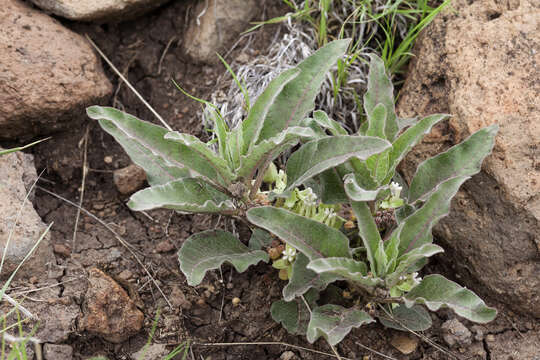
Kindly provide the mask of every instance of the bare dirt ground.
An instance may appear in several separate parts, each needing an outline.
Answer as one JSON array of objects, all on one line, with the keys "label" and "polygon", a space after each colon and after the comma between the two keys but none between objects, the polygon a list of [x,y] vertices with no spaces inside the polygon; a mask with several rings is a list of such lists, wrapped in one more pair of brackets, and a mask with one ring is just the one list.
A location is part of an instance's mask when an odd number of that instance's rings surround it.
[{"label": "bare dirt ground", "polygon": [[[57,134],[51,140],[33,148],[38,173],[45,169],[41,186],[66,198],[78,203],[82,184],[82,168],[85,156],[84,138],[87,133],[86,160],[89,170],[85,178],[83,207],[100,218],[133,246],[139,258],[155,278],[171,304],[171,308],[133,255],[101,224],[81,212],[75,240],[73,235],[77,213],[76,208],[42,191],[36,191],[35,206],[46,223],[54,222],[51,239],[57,251],[50,270],[55,281],[64,283],[52,293],[36,293],[33,297],[44,300],[49,296],[69,299],[63,302],[46,302],[41,306],[43,317],[61,318],[71,313],[72,326],[66,338],[59,341],[72,345],[76,359],[85,359],[91,356],[102,355],[110,359],[127,359],[145,344],[158,307],[162,310],[153,342],[174,346],[189,339],[194,343],[192,350],[194,359],[279,359],[285,351],[291,350],[301,359],[331,359],[324,355],[277,345],[209,346],[200,344],[231,342],[283,342],[329,353],[330,349],[323,340],[311,345],[303,338],[290,335],[270,318],[270,304],[279,298],[284,285],[270,265],[261,264],[240,275],[228,266],[208,274],[202,284],[195,288],[187,286],[184,276],[180,273],[176,253],[185,239],[196,232],[217,226],[231,226],[230,221],[211,217],[178,215],[171,211],[151,211],[147,215],[130,211],[125,205],[127,198],[118,192],[113,182],[113,170],[129,165],[130,161],[120,146],[93,121],[88,120],[66,132]],[[207,99],[224,67],[194,64],[184,57],[178,39],[185,29],[185,19],[195,1],[178,1],[164,7],[140,19],[115,25],[88,25],[65,23],[78,33],[87,33],[174,129],[203,137],[207,136],[196,114],[201,105],[184,96],[174,88],[171,79],[175,79],[190,93]],[[124,279],[123,287],[135,289],[132,296],[145,316],[143,332],[120,344],[113,344],[80,329],[86,294],[88,271],[93,266],[118,279]],[[472,333],[469,337],[470,344],[457,345],[449,351],[461,359],[533,359],[539,328],[534,319],[521,318],[499,306],[500,314],[493,324],[478,326],[462,321]],[[453,357],[422,340],[412,355],[405,355],[390,345],[399,333],[374,324],[352,332],[338,347],[340,355],[352,359],[384,359],[366,347],[396,359],[449,359]],[[109,103],[143,119],[154,121],[154,117],[125,86],[119,86],[116,75],[106,69],[117,91]],[[454,317],[450,312],[442,311],[434,316],[434,328],[422,335],[447,349],[440,326],[445,321]],[[257,35],[256,45],[263,51],[274,31],[273,27],[267,27]],[[430,270],[445,270],[444,258],[440,257],[431,264]],[[281,9],[269,6],[267,15],[280,13]],[[234,307],[231,300],[236,296],[242,302]],[[485,299],[488,304],[498,306],[496,299]],[[240,233],[247,239],[248,231],[240,228]],[[59,245],[64,245],[69,251],[59,251]],[[528,345],[530,352],[523,352]],[[171,44],[165,55],[164,49]]]}]

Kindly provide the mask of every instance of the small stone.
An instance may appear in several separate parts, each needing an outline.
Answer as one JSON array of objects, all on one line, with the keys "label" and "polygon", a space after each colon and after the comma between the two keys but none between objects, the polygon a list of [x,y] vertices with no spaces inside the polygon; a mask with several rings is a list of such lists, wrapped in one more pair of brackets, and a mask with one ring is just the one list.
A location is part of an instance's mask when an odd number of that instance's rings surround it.
[{"label": "small stone", "polygon": [[174,245],[169,241],[167,240],[166,240],[159,242],[156,246],[155,251],[159,253],[163,253],[171,251],[176,249],[175,248]]},{"label": "small stone", "polygon": [[166,348],[166,344],[152,344],[147,347],[143,347],[136,353],[132,354],[131,358],[136,359],[161,359],[169,353]]},{"label": "small stone", "polygon": [[93,209],[98,210],[103,210],[105,207],[106,206],[102,203],[97,203],[93,204]]},{"label": "small stone", "polygon": [[142,188],[146,180],[146,174],[144,170],[138,166],[133,164],[121,169],[119,169],[114,171],[113,178],[115,184],[119,192],[123,194],[130,194]]},{"label": "small stone", "polygon": [[138,309],[125,290],[110,277],[100,270],[94,268],[89,271],[89,286],[85,297],[86,301],[83,308],[84,316],[82,323],[82,328],[87,331],[98,335],[108,341],[115,343],[120,343],[126,340],[140,330],[143,324],[144,316],[142,312]]},{"label": "small stone", "polygon": [[53,344],[45,344],[43,348],[44,358],[47,360],[72,360],[73,356],[73,350],[71,346],[62,344],[61,345]]},{"label": "small stone", "polygon": [[234,297],[232,300],[232,302],[233,306],[237,306],[241,303],[241,299],[237,297]]},{"label": "small stone", "polygon": [[126,269],[127,270],[124,270],[117,275],[117,277],[121,279],[126,281],[132,278],[133,276],[132,272],[131,271]]},{"label": "small stone", "polygon": [[279,359],[282,360],[295,360],[299,359],[297,355],[294,352],[290,351],[284,351],[286,352],[282,353]]},{"label": "small stone", "polygon": [[111,164],[113,161],[113,157],[111,156],[105,156],[104,158],[104,162],[107,164]]},{"label": "small stone", "polygon": [[179,287],[175,285],[174,284],[170,295],[170,300],[173,306],[177,308],[181,308],[185,310],[187,310],[191,309],[192,305],[190,301],[186,299],[185,295]]},{"label": "small stone", "polygon": [[36,276],[32,276],[29,278],[29,282],[34,285],[38,283],[39,279]]},{"label": "small stone", "polygon": [[486,341],[490,342],[494,342],[495,340],[495,336],[492,334],[488,334],[486,337]]},{"label": "small stone", "polygon": [[391,345],[403,354],[407,355],[413,353],[416,349],[418,345],[418,338],[410,336],[403,334],[397,334],[393,336],[391,341]]},{"label": "small stone", "polygon": [[447,344],[451,347],[455,345],[470,345],[472,335],[468,328],[465,327],[460,321],[456,319],[445,321],[441,327],[443,334],[443,338]]},{"label": "small stone", "polygon": [[71,249],[69,246],[62,244],[55,244],[53,247],[54,254],[55,253],[61,255],[65,257],[69,257],[71,254]]}]

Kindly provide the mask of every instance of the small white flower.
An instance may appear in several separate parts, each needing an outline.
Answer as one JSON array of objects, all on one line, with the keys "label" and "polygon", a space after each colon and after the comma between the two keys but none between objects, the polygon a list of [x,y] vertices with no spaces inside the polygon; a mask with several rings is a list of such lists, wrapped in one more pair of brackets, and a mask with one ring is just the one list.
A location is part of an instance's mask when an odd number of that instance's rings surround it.
[{"label": "small white flower", "polygon": [[324,214],[327,219],[331,219],[337,216],[336,212],[331,208],[327,208],[325,209],[324,210]]},{"label": "small white flower", "polygon": [[412,279],[415,284],[419,284],[422,279],[422,278],[418,276],[418,272],[414,272],[412,275]]},{"label": "small white flower", "polygon": [[294,261],[296,254],[296,249],[291,247],[287,247],[282,253],[283,253],[283,259],[291,263]]},{"label": "small white flower", "polygon": [[402,186],[395,182],[392,182],[390,185],[390,190],[393,198],[399,198],[402,190]]},{"label": "small white flower", "polygon": [[317,195],[314,193],[313,192],[311,188],[307,188],[306,191],[306,193],[304,201],[305,205],[310,206],[314,206],[316,205]]}]

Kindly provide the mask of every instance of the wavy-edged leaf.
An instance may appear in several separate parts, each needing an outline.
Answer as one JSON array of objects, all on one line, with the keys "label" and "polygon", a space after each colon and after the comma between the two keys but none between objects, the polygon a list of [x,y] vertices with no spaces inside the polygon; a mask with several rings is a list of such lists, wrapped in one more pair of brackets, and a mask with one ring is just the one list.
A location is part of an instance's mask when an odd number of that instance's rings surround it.
[{"label": "wavy-edged leaf", "polygon": [[368,77],[368,88],[366,93],[364,96],[364,108],[370,123],[368,127],[371,127],[371,121],[374,120],[373,115],[374,110],[378,104],[382,104],[385,106],[387,115],[384,128],[385,138],[391,141],[393,141],[398,132],[399,128],[396,118],[394,102],[393,85],[386,73],[386,69],[383,60],[372,53],[371,58]]},{"label": "wavy-edged leaf", "polygon": [[307,338],[310,343],[314,343],[319,337],[323,337],[333,346],[339,343],[352,329],[375,321],[370,315],[363,311],[352,308],[348,309],[338,305],[328,304],[316,308],[312,310],[311,320],[310,320],[307,331]]},{"label": "wavy-edged leaf", "polygon": [[459,315],[471,321],[479,323],[486,323],[492,321],[496,316],[497,310],[486,305],[483,300],[471,291],[454,282],[449,280],[437,274],[427,276],[404,297],[405,302],[408,307],[412,307],[415,304],[425,304],[431,311],[436,311],[443,306],[447,306]]},{"label": "wavy-edged leaf", "polygon": [[320,274],[307,268],[307,266],[310,261],[303,253],[299,253],[294,262],[292,268],[292,273],[288,284],[283,289],[283,297],[286,301],[290,301],[296,297],[303,295],[311,289],[324,290],[329,284],[341,278],[340,276],[333,274]]},{"label": "wavy-edged leaf", "polygon": [[184,145],[188,147],[192,150],[197,152],[203,158],[212,163],[215,168],[221,173],[224,174],[229,181],[233,179],[233,175],[228,166],[227,162],[219,156],[203,142],[196,137],[189,134],[181,133],[177,131],[165,133],[164,139],[173,141]]},{"label": "wavy-edged leaf", "polygon": [[296,145],[301,138],[309,138],[316,135],[311,128],[299,127],[294,126],[289,128],[275,137],[263,141],[253,146],[250,152],[246,155],[241,155],[241,166],[237,171],[237,178],[252,179],[259,167],[273,160],[286,150]]},{"label": "wavy-edged leaf", "polygon": [[258,226],[267,230],[285,241],[298,250],[303,253],[311,260],[322,257],[351,257],[348,245],[349,241],[347,237],[339,231],[318,222],[284,209],[267,206],[249,209],[247,212],[247,217],[250,222]]},{"label": "wavy-edged leaf", "polygon": [[[291,301],[279,300],[273,303],[270,310],[273,320],[282,324],[285,329],[290,333],[294,335],[305,335],[306,333],[311,314],[309,309],[301,298],[297,298]],[[320,294],[312,289],[304,295],[304,298],[310,307],[315,307]]]},{"label": "wavy-edged leaf", "polygon": [[208,230],[191,236],[186,240],[178,253],[181,271],[184,273],[190,286],[198,285],[203,279],[207,271],[219,268],[225,262],[231,263],[238,272],[243,272],[250,266],[256,264],[261,261],[268,262],[269,258],[267,253],[261,250],[252,251],[231,233],[221,230]]},{"label": "wavy-edged leaf", "polygon": [[433,126],[449,117],[449,115],[443,114],[434,114],[426,117],[417,122],[411,127],[402,133],[392,144],[392,148],[389,152],[389,169],[387,177],[384,182],[388,184],[395,172],[395,170],[404,157],[411,151],[411,149],[421,141],[424,135],[428,134],[431,130]]},{"label": "wavy-edged leaf", "polygon": [[[169,132],[167,129],[159,126],[139,119],[133,116],[116,109],[109,107],[92,106],[86,109],[88,116],[93,119],[98,120],[101,126],[118,140],[126,141],[128,138],[131,144],[136,143],[149,150],[153,155],[162,159],[168,167],[176,167],[180,168],[185,167],[204,177],[207,181],[224,186],[228,185],[231,181],[226,174],[220,172],[218,168],[210,161],[186,145],[170,140],[164,139],[165,134]],[[116,131],[109,131],[114,128]],[[119,132],[123,135],[118,136]]]},{"label": "wavy-edged leaf", "polygon": [[383,242],[368,205],[366,202],[351,202],[351,205],[357,219],[360,237],[361,237],[366,250],[371,272],[375,275],[377,275],[377,267],[375,255],[380,247],[383,246]]},{"label": "wavy-edged leaf", "polygon": [[251,108],[246,118],[242,123],[243,145],[242,150],[242,154],[247,154],[253,145],[253,144],[257,143],[260,131],[263,128],[264,122],[277,97],[281,94],[283,88],[300,74],[301,70],[297,68],[293,68],[282,73],[270,82],[266,88],[257,99]]},{"label": "wavy-edged leaf", "polygon": [[477,131],[461,143],[454,146],[442,153],[425,161],[418,166],[416,173],[411,182],[408,201],[411,204],[418,200],[425,200],[442,183],[450,179],[458,177],[469,177],[479,172],[483,161],[486,156],[490,154],[494,146],[495,138],[499,128],[497,123]]},{"label": "wavy-edged leaf", "polygon": [[396,259],[397,266],[393,272],[386,277],[386,280],[388,287],[392,287],[399,282],[399,277],[405,273],[407,273],[409,268],[422,259],[427,258],[439,253],[444,252],[443,248],[435,244],[428,243],[421,246],[408,252]]},{"label": "wavy-edged leaf", "polygon": [[337,60],[344,55],[350,42],[350,39],[333,41],[318,50],[298,65],[297,68],[301,70],[300,74],[286,85],[274,101],[268,112],[258,138],[257,142],[274,137],[282,131],[290,126],[298,125],[314,107],[314,100],[327,73]]},{"label": "wavy-edged leaf", "polygon": [[389,315],[382,312],[378,319],[386,327],[402,331],[423,331],[429,329],[432,325],[432,320],[430,314],[423,306],[415,305],[410,308],[402,304],[393,309],[388,309]]},{"label": "wavy-edged leaf", "polygon": [[333,273],[345,278],[359,283],[367,287],[374,287],[383,284],[382,279],[368,276],[366,263],[348,258],[328,257],[330,258],[321,258],[313,260],[306,267],[319,274]]},{"label": "wavy-edged leaf", "polygon": [[347,135],[347,131],[346,131],[341,124],[334,120],[329,118],[327,114],[324,111],[318,110],[313,113],[313,120],[320,126],[325,129],[329,130],[331,134],[335,136],[342,135]]},{"label": "wavy-edged leaf", "polygon": [[270,233],[264,230],[257,228],[256,228],[252,230],[252,234],[249,241],[248,246],[251,250],[260,250],[264,247],[269,247],[272,242],[272,237]]},{"label": "wavy-edged leaf", "polygon": [[[147,175],[148,182],[151,186],[164,184],[174,180],[190,176],[190,172],[188,168],[181,166],[176,166],[167,161],[161,156],[152,152],[150,149],[134,138],[128,136],[122,131],[111,121],[101,119],[99,122],[102,128],[108,133],[113,136],[126,152],[134,163],[144,169]],[[168,130],[159,128],[163,130],[158,135],[165,134]],[[86,111],[94,111],[95,107],[91,107]]]},{"label": "wavy-edged leaf", "polygon": [[359,159],[364,160],[373,155],[383,151],[391,146],[387,141],[374,137],[352,136],[333,136],[311,141],[305,144],[298,150],[291,155],[287,163],[286,170],[288,182],[288,189],[293,189],[312,177],[321,173],[326,170],[337,166],[354,157]]},{"label": "wavy-edged leaf", "polygon": [[429,198],[423,205],[423,206],[407,217],[394,231],[399,231],[399,253],[403,254],[413,249],[432,242],[432,236],[431,232],[434,225],[443,217],[449,213],[451,201],[461,186],[470,177],[466,176],[453,178],[438,185],[437,189],[433,192]]},{"label": "wavy-edged leaf", "polygon": [[184,178],[161,185],[150,187],[139,191],[132,195],[128,203],[128,207],[135,211],[141,211],[159,208],[164,208],[173,209],[181,212],[196,213],[222,213],[236,209],[230,198],[201,179],[195,178]]},{"label": "wavy-edged leaf", "polygon": [[374,190],[366,190],[361,187],[358,183],[356,174],[347,174],[344,178],[344,188],[347,195],[351,200],[356,201],[360,201],[365,202],[383,198],[389,194],[389,186],[381,186]]}]

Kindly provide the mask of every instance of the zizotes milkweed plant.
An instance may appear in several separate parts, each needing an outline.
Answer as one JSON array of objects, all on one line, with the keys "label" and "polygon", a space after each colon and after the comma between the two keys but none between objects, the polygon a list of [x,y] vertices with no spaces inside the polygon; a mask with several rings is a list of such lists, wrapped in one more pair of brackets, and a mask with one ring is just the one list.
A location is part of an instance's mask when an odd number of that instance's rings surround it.
[{"label": "zizotes milkweed plant", "polygon": [[[138,211],[165,207],[183,213],[210,213],[242,218],[248,222],[253,232],[247,245],[231,233],[223,230],[208,230],[193,235],[184,242],[179,254],[180,267],[190,285],[199,285],[208,270],[215,269],[227,261],[240,272],[261,261],[272,261],[281,278],[289,281],[283,289],[283,299],[271,305],[271,315],[291,333],[306,335],[310,343],[322,336],[332,345],[339,343],[352,329],[379,319],[385,326],[397,329],[419,331],[431,327],[431,319],[425,308],[434,311],[446,306],[464,318],[480,323],[490,322],[496,315],[496,310],[488,307],[477,295],[440,275],[417,276],[428,258],[444,250],[433,242],[432,226],[449,212],[450,201],[464,182],[479,171],[483,160],[492,150],[497,129],[496,125],[479,130],[461,143],[420,164],[408,188],[396,172],[397,165],[434,125],[445,119],[448,115],[432,115],[420,120],[397,118],[394,107],[393,88],[380,58],[371,55],[368,90],[364,97],[366,121],[357,134],[349,135],[341,125],[320,111],[313,112],[315,96],[326,74],[335,62],[345,54],[350,40],[337,40],[326,45],[292,69],[285,71],[272,81],[251,107],[247,116],[238,127],[230,130],[217,110],[211,109],[217,141],[217,149],[193,136],[173,131],[141,120],[113,108],[91,106],[86,112],[120,143],[135,163],[145,169],[150,187],[133,194],[127,206]],[[345,280],[352,298],[347,307],[335,304],[320,304],[319,292],[337,280]],[[282,171],[274,165],[275,158],[294,149]]]}]

